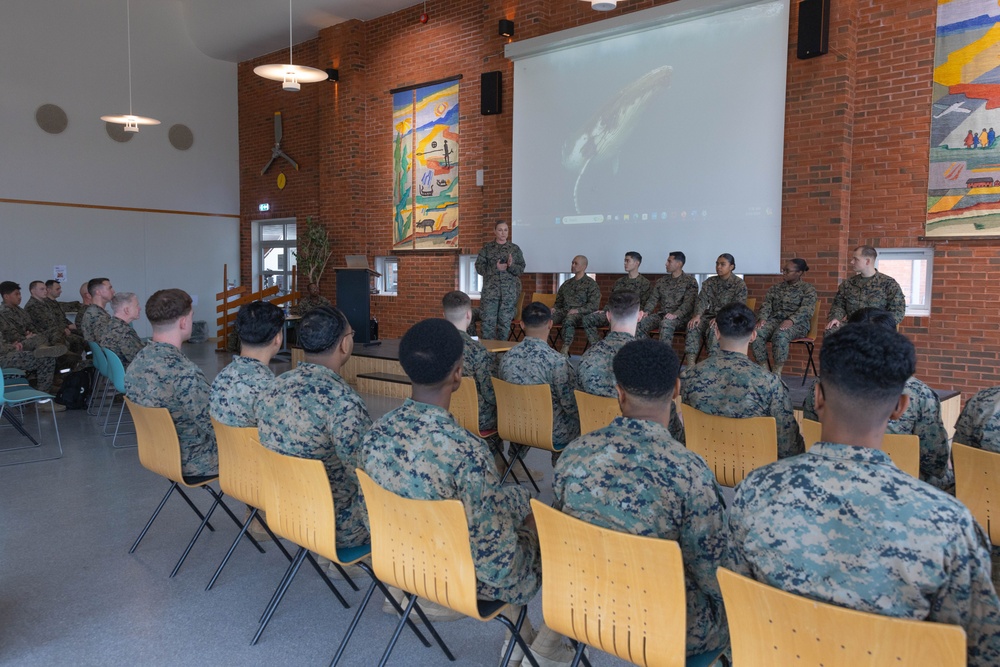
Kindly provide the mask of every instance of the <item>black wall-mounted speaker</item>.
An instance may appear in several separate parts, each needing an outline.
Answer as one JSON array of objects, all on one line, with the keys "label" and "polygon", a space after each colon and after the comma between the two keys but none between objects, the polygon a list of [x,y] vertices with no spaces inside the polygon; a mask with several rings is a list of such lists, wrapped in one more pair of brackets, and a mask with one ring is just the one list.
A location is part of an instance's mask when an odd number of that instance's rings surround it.
[{"label": "black wall-mounted speaker", "polygon": [[481,73],[481,115],[487,115],[498,114],[502,112],[502,71],[493,71]]},{"label": "black wall-mounted speaker", "polygon": [[799,2],[797,55],[798,59],[807,59],[823,55],[828,52],[830,4],[830,0],[803,0]]}]

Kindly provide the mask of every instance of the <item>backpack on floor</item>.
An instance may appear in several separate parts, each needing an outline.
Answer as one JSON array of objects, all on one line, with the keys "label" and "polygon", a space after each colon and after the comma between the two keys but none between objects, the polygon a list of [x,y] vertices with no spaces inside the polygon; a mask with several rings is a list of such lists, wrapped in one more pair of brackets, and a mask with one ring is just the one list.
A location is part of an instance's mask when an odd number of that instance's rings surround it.
[{"label": "backpack on floor", "polygon": [[61,387],[54,398],[55,402],[64,405],[68,410],[85,409],[91,392],[93,368],[68,373],[65,377]]}]

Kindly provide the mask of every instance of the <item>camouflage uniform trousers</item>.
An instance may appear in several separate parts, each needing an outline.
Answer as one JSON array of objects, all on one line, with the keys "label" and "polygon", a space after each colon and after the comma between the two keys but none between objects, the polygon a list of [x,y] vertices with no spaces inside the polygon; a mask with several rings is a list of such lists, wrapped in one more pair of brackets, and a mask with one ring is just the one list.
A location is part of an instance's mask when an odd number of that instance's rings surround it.
[{"label": "camouflage uniform trousers", "polygon": [[510,337],[512,323],[520,296],[520,282],[515,283],[505,283],[488,289],[484,288],[480,301],[480,308],[482,338],[488,340],[506,340]]},{"label": "camouflage uniform trousers", "polygon": [[687,330],[685,341],[685,355],[697,358],[704,342],[709,356],[715,354],[719,348],[718,338],[712,325],[714,322],[714,318],[708,318],[703,316],[698,325]]},{"label": "camouflage uniform trousers", "polygon": [[584,316],[582,319],[582,324],[589,344],[592,345],[600,340],[599,328],[609,326],[609,321],[607,317],[607,313],[603,310],[599,310]]},{"label": "camouflage uniform trousers", "polygon": [[563,343],[563,347],[570,347],[574,341],[576,329],[583,325],[584,318],[588,316],[590,313],[579,312],[571,314],[559,309],[552,310],[552,318],[553,324],[560,324]]},{"label": "camouflage uniform trousers", "polygon": [[767,342],[771,341],[771,351],[775,365],[784,365],[789,358],[791,341],[804,336],[809,332],[810,325],[799,326],[795,325],[786,330],[780,330],[779,328],[783,320],[773,319],[768,321],[757,330],[757,338],[751,343],[754,359],[763,366],[767,364]]},{"label": "camouflage uniform trousers", "polygon": [[672,345],[673,336],[676,331],[684,331],[688,320],[679,318],[671,319],[666,318],[664,314],[648,314],[639,323],[637,327],[636,338],[642,338],[651,337],[649,333],[658,328],[659,328],[659,341]]},{"label": "camouflage uniform trousers", "polygon": [[[29,374],[35,373],[35,380],[34,387],[39,391],[48,393],[52,387],[56,366],[56,358],[40,358],[28,351],[17,351],[10,346],[11,350],[3,352],[0,358],[0,366],[6,369],[13,368],[18,368]],[[9,346],[3,345],[5,349]]]}]

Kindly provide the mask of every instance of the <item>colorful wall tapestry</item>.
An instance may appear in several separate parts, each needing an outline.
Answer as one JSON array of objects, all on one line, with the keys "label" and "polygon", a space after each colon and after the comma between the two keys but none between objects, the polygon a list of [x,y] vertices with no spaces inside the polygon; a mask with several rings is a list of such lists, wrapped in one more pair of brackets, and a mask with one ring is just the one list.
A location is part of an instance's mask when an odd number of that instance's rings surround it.
[{"label": "colorful wall tapestry", "polygon": [[1000,150],[996,133],[1000,126],[1000,9],[996,0],[938,0],[936,40],[926,234],[930,236],[1000,236]]},{"label": "colorful wall tapestry", "polygon": [[458,170],[459,148],[459,80],[453,79],[393,91],[394,155],[394,206],[393,239],[395,250],[437,250],[458,247],[459,217],[459,185]]}]

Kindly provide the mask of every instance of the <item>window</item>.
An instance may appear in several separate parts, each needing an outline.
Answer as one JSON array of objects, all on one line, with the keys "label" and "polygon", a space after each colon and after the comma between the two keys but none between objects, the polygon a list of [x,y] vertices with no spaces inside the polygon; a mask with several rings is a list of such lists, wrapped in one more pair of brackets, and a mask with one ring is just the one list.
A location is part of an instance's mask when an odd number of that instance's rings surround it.
[{"label": "window", "polygon": [[899,283],[905,298],[907,316],[924,317],[929,316],[932,288],[932,272],[934,248],[897,248],[892,249],[877,249],[876,269],[893,278]]},{"label": "window", "polygon": [[460,255],[459,278],[459,289],[467,294],[471,297],[476,298],[480,296],[482,288],[482,277],[476,272],[475,263],[478,255]]},{"label": "window", "polygon": [[398,276],[399,258],[390,256],[377,256],[375,259],[375,271],[382,274],[381,276],[376,279],[376,287],[382,295],[396,296],[398,292]]},{"label": "window", "polygon": [[[556,290],[560,287],[568,280],[573,277],[573,273],[568,272],[566,273],[557,273],[557,279]],[[595,273],[587,273],[586,275],[592,279],[596,280],[597,274]]]},{"label": "window", "polygon": [[260,271],[263,278],[263,284],[265,289],[273,285],[278,285],[282,296],[292,289],[291,283],[292,271],[296,264],[296,226],[294,218],[286,220],[270,220],[260,222]]}]

